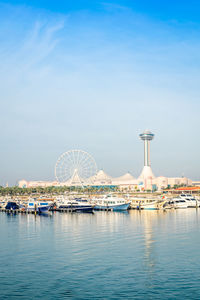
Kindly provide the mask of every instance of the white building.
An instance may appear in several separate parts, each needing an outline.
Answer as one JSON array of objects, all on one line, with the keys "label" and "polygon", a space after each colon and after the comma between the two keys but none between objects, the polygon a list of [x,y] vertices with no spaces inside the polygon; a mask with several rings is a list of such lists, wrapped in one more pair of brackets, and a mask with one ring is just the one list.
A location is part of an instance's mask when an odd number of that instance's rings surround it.
[{"label": "white building", "polygon": [[[151,176],[145,177],[141,177],[141,175],[136,179],[129,173],[127,173],[122,176],[115,178],[111,177],[102,170],[97,173],[95,180],[93,177],[90,182],[83,184],[90,186],[118,186],[121,190],[125,189],[132,190],[161,190],[168,187],[173,187],[176,185],[180,185],[191,186],[193,181],[185,177],[177,177],[169,178],[162,176],[152,178]],[[59,183],[55,181],[30,181],[22,180],[17,184],[22,188],[44,187],[57,186],[76,186],[74,185],[80,186],[81,184],[77,182],[76,184],[68,182],[64,183]]]},{"label": "white building", "polygon": [[174,178],[169,178],[162,176],[156,177],[153,173],[151,168],[150,157],[150,142],[154,139],[154,134],[147,130],[140,134],[140,138],[144,143],[144,166],[141,173],[136,180],[130,173],[127,173],[122,176],[115,178],[107,174],[102,170],[98,171],[96,175],[92,177],[85,181],[80,177],[77,171],[73,173],[73,176],[66,182],[60,183],[55,181],[51,182],[47,181],[29,181],[23,180],[19,181],[19,187],[37,187],[60,186],[78,186],[82,185],[95,186],[117,186],[121,189],[142,190],[161,190],[168,187],[173,187],[177,185],[192,185],[192,181],[185,177]]}]

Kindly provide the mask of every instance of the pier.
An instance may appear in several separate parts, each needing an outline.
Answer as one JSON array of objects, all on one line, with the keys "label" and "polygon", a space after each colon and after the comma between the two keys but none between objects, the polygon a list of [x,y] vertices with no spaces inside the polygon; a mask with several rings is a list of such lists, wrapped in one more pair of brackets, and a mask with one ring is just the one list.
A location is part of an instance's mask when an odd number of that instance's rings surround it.
[{"label": "pier", "polygon": [[[25,214],[39,214],[43,213],[36,210],[20,209],[10,209],[0,208],[0,212],[3,212],[11,214],[20,214],[18,213]],[[53,212],[68,213],[74,213],[80,211],[75,208],[53,208],[49,210],[49,212]],[[105,209],[99,209],[99,211],[105,211],[110,212],[114,210],[111,208],[107,208]]]},{"label": "pier", "polygon": [[16,209],[15,210],[11,209],[0,208],[0,212],[10,213],[15,214],[21,213],[26,214],[37,214],[38,212],[33,210],[33,211],[28,210]]},{"label": "pier", "polygon": [[[0,208],[0,212],[2,212],[16,214],[22,213],[23,214],[41,214],[41,212],[34,210],[14,209],[16,210],[10,209]],[[71,213],[76,212],[76,209],[72,208],[66,208],[68,209],[64,208],[66,209],[53,209],[48,211],[53,212]]]}]

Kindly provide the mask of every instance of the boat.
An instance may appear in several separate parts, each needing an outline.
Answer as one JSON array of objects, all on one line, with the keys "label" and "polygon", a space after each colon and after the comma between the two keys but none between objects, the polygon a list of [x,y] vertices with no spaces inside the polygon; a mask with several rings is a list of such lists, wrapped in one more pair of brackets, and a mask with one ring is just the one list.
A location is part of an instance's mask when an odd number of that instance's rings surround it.
[{"label": "boat", "polygon": [[14,211],[18,209],[19,209],[19,205],[15,202],[10,201],[6,204],[5,209],[7,210]]},{"label": "boat", "polygon": [[27,210],[30,211],[34,211],[39,213],[48,212],[52,205],[52,202],[48,202],[36,200],[35,199],[32,201],[30,200],[27,205]]},{"label": "boat", "polygon": [[156,210],[163,209],[166,202],[167,201],[163,199],[165,198],[161,199],[159,199],[155,200],[155,199],[151,201],[152,200],[148,200],[144,202],[143,200],[143,202],[139,202],[138,207],[137,205],[137,209],[152,210]]},{"label": "boat", "polygon": [[191,208],[199,207],[200,203],[199,202],[195,197],[190,194],[182,194],[181,193],[180,198],[186,200],[187,204],[188,202],[188,207]]},{"label": "boat", "polygon": [[4,200],[0,202],[0,208],[5,208],[8,202],[9,201],[6,201]]},{"label": "boat", "polygon": [[56,197],[55,202],[57,208],[63,207],[64,206],[68,206],[69,199],[70,198],[65,195],[60,195]]},{"label": "boat", "polygon": [[106,195],[101,198],[95,198],[90,201],[95,204],[94,209],[97,210],[105,210],[120,211],[124,211],[129,209],[131,202],[129,201],[127,202],[124,198],[120,198],[112,195]]},{"label": "boat", "polygon": [[90,203],[89,202],[87,199],[80,198],[76,198],[73,200],[77,202],[76,203],[74,206],[75,210],[77,211],[75,212],[93,212],[94,210],[94,205],[93,205]]},{"label": "boat", "polygon": [[170,201],[168,201],[164,203],[163,208],[164,210],[169,209],[175,208],[171,206],[173,205],[171,205]]},{"label": "boat", "polygon": [[188,204],[186,200],[179,197],[180,198],[175,198],[168,202],[168,205],[172,208],[176,209],[180,209],[182,208],[184,209],[188,207]]},{"label": "boat", "polygon": [[139,203],[138,208],[138,209],[151,210],[158,210],[159,208],[159,202],[157,201],[151,201],[153,202],[145,203]]},{"label": "boat", "polygon": [[89,203],[87,199],[77,198],[71,200],[67,198],[65,198],[61,200],[63,201],[57,202],[57,207],[59,210],[66,209],[71,209],[75,212],[85,212],[89,213],[93,212],[95,206],[90,203]]}]

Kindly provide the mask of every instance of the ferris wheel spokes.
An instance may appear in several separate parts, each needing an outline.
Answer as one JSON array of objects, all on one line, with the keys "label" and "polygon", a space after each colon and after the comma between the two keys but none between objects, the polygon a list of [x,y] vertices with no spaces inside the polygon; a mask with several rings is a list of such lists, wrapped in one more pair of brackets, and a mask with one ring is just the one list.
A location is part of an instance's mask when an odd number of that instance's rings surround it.
[{"label": "ferris wheel spokes", "polygon": [[63,153],[59,158],[56,164],[55,169],[55,174],[57,181],[61,183],[65,183],[71,185],[83,185],[83,183],[88,183],[93,176],[97,173],[97,168],[96,163],[92,156],[86,152],[81,150],[70,150],[70,151]]}]

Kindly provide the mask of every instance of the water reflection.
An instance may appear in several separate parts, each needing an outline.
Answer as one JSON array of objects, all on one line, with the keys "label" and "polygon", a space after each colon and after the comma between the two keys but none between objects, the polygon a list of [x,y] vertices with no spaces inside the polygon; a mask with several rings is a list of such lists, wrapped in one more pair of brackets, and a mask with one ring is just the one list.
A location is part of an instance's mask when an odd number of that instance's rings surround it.
[{"label": "water reflection", "polygon": [[193,209],[186,210],[152,211],[131,211],[126,213],[114,212],[97,212],[93,214],[83,214],[55,213],[48,215],[12,215],[0,214],[1,234],[0,261],[1,268],[0,281],[0,287],[3,299],[11,299],[14,294],[21,293],[23,299],[29,299],[31,295],[35,295],[35,299],[41,298],[56,299],[71,296],[75,299],[117,299],[121,298],[130,299],[154,299],[156,294],[157,299],[181,299],[185,298],[190,299],[192,294],[198,299],[200,268],[198,260],[200,239],[199,230],[199,210]]},{"label": "water reflection", "polygon": [[151,214],[153,213],[151,211],[150,214],[148,212],[144,212],[143,219],[144,217],[144,237],[145,247],[144,254],[144,258],[146,265],[149,269],[153,268],[155,264],[155,242],[153,228],[153,218],[155,218],[155,214]]},{"label": "water reflection", "polygon": [[[156,264],[159,264],[159,259],[160,255],[158,247],[161,239],[165,239],[169,236],[177,236],[180,242],[184,244],[190,238],[189,234],[193,233],[198,227],[199,209],[178,209],[180,210],[157,211],[138,211],[140,222],[140,224],[143,228],[144,250],[144,263],[150,282],[151,282],[156,268]],[[132,215],[135,216],[136,212]]]}]

